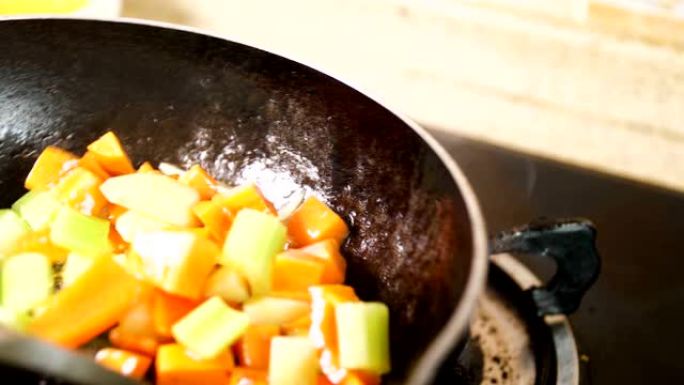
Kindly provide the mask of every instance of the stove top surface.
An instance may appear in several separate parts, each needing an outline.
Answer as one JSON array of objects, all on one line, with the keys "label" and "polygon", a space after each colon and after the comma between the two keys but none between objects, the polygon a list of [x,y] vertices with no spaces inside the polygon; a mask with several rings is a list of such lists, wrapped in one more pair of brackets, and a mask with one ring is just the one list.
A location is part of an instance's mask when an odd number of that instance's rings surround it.
[{"label": "stove top surface", "polygon": [[[684,366],[681,362],[681,350],[684,334],[680,315],[684,316],[684,260],[680,253],[684,230],[684,195],[510,151],[438,132],[432,133],[456,160],[468,177],[479,199],[491,234],[526,222],[537,217],[586,217],[594,222],[598,230],[598,248],[603,258],[601,277],[585,298],[580,309],[570,318],[580,356],[580,384],[611,384],[678,383],[684,380]],[[548,277],[553,267],[544,261],[522,258],[536,274]]]}]

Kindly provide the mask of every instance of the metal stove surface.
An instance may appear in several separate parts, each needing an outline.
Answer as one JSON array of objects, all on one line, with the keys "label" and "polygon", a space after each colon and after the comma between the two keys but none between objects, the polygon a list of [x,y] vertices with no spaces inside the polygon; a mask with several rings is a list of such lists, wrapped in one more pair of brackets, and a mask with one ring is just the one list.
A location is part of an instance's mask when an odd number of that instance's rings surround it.
[{"label": "metal stove surface", "polygon": [[[480,201],[490,233],[504,230],[537,217],[569,217],[582,216],[593,220],[598,230],[597,244],[603,260],[601,276],[584,299],[579,310],[570,317],[580,359],[579,384],[584,385],[600,385],[609,384],[632,385],[653,383],[684,384],[684,365],[681,359],[681,349],[684,338],[684,289],[682,247],[684,236],[684,195],[654,187],[522,154],[474,141],[434,131],[435,136],[459,164],[469,179]],[[548,276],[550,268],[539,260],[524,257],[524,262],[540,277]]]}]

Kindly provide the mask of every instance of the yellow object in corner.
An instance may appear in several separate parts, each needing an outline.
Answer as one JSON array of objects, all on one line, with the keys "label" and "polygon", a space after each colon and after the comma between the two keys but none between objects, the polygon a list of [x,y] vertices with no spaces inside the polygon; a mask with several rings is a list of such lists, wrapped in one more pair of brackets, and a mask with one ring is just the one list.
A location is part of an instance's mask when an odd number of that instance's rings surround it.
[{"label": "yellow object in corner", "polygon": [[88,4],[89,0],[0,0],[0,14],[12,15],[13,14],[31,14],[60,13],[69,13],[74,12],[84,7]]}]

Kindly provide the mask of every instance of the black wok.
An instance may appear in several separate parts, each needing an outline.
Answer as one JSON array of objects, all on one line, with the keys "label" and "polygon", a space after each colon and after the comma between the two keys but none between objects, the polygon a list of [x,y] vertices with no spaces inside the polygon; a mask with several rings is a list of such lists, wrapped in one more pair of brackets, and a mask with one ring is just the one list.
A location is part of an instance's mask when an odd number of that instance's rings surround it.
[{"label": "black wok", "polygon": [[[4,208],[22,194],[22,181],[40,150],[47,145],[57,145],[77,152],[108,129],[116,131],[136,162],[150,160],[188,166],[197,162],[228,184],[254,179],[277,206],[289,201],[301,190],[324,198],[348,221],[352,233],[343,250],[349,261],[348,278],[363,299],[387,302],[391,310],[391,343],[393,370],[386,383],[429,384],[442,359],[465,340],[469,318],[485,283],[488,249],[485,226],[475,197],[460,169],[424,130],[356,90],[314,69],[253,47],[171,27],[127,22],[39,19],[0,21],[0,203]],[[598,274],[599,262],[593,246],[594,232],[588,221],[545,222],[498,236],[489,247],[495,251],[523,251],[555,257],[559,271],[547,287],[530,292],[542,315],[572,311]]]}]

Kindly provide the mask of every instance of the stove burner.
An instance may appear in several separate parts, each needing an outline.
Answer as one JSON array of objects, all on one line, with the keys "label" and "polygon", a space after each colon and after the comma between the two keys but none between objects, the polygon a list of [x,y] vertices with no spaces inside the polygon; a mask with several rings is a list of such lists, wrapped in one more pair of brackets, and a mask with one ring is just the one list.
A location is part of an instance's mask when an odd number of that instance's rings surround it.
[{"label": "stove burner", "polygon": [[540,318],[536,316],[536,310],[525,290],[531,287],[540,285],[540,281],[523,265],[510,255],[502,254],[493,256],[487,287],[471,324],[470,337],[460,355],[450,357],[443,365],[434,384],[483,385],[579,385],[579,370],[576,345],[567,317],[559,316]]}]

